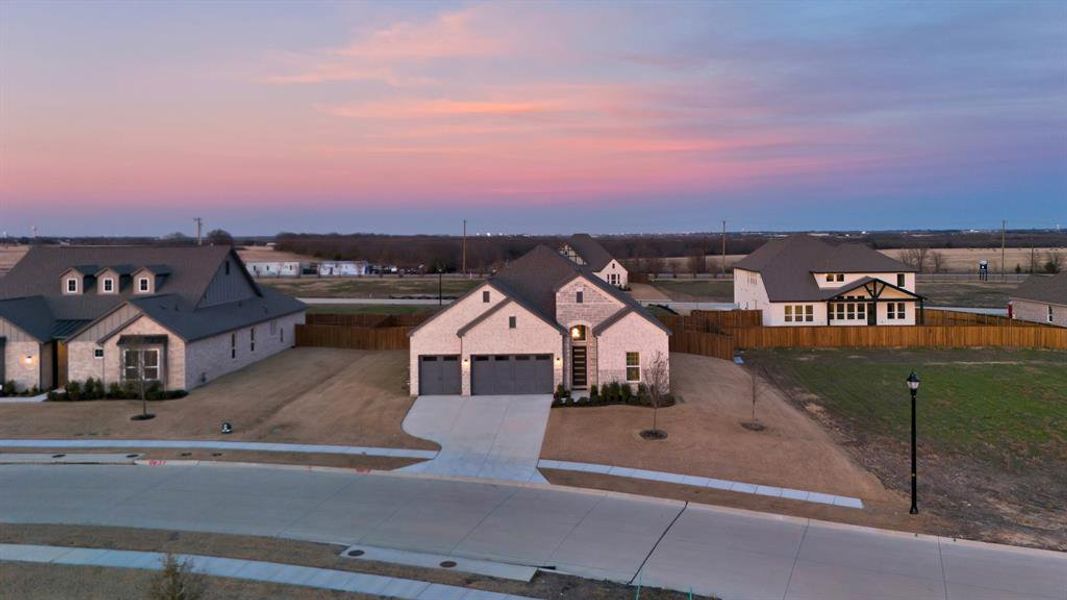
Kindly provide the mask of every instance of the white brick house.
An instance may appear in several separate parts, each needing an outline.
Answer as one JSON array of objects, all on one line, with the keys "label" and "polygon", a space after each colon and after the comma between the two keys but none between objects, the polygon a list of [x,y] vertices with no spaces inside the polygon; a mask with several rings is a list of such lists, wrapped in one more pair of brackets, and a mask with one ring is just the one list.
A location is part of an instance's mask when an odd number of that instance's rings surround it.
[{"label": "white brick house", "polygon": [[0,282],[0,348],[5,356],[0,368],[0,381],[14,380],[20,389],[39,387],[45,389],[92,377],[109,384],[143,376],[167,389],[190,389],[293,346],[295,325],[304,322],[304,305],[297,300],[256,284],[236,253],[228,247],[39,246],[32,248]]},{"label": "white brick house", "polygon": [[1009,308],[1012,318],[1063,327],[1067,327],[1067,271],[1052,276],[1032,275],[1010,294]]},{"label": "white brick house", "polygon": [[628,295],[602,279],[590,269],[545,246],[538,246],[411,332],[410,357],[410,391],[412,395],[455,394],[459,395],[549,393],[558,385],[578,391],[616,381],[634,386],[642,382],[645,370],[658,356],[669,362],[668,330]]},{"label": "white brick house", "polygon": [[923,297],[915,293],[915,269],[860,244],[832,244],[809,235],[794,235],[769,242],[736,264],[734,270],[734,303],[741,309],[762,311],[764,326],[902,326],[922,323]]},{"label": "white brick house", "polygon": [[628,270],[598,242],[588,234],[574,234],[561,246],[561,254],[578,264],[587,268],[590,272],[611,285],[621,289],[629,289]]}]

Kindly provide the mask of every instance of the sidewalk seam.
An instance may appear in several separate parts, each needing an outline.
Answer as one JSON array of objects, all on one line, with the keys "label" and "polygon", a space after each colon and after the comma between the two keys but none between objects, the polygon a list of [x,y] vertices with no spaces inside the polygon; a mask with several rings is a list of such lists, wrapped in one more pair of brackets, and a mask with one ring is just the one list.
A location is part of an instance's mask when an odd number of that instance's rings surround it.
[{"label": "sidewalk seam", "polygon": [[689,502],[687,501],[664,530],[661,534],[629,581],[627,585],[632,585],[644,568],[648,561],[651,557],[667,534],[672,528],[677,521],[689,506]]}]

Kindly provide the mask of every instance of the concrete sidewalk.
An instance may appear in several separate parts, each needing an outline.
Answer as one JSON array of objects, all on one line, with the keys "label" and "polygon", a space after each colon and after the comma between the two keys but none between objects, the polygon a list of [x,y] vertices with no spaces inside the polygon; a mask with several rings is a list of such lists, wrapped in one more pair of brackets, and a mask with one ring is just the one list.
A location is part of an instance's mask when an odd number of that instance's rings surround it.
[{"label": "concrete sidewalk", "polygon": [[126,439],[42,439],[21,438],[17,439],[0,439],[0,449],[37,448],[66,449],[111,449],[120,448],[143,449],[199,449],[244,451],[335,454],[424,459],[431,459],[437,455],[437,451],[399,448],[393,448],[308,444],[203,440],[148,440]]},{"label": "concrete sidewalk", "polygon": [[[196,555],[176,554],[175,559],[188,563],[192,572],[205,575],[356,593],[408,600],[438,600],[445,598],[468,600],[534,600],[526,597],[472,589],[417,580],[338,570],[318,568],[269,562]],[[161,570],[164,557],[162,553],[93,548],[36,545],[0,544],[0,561],[155,570]]]},{"label": "concrete sidewalk", "polygon": [[411,435],[437,442],[443,448],[433,460],[404,467],[401,471],[476,478],[547,483],[537,468],[552,401],[552,395],[530,395],[486,396],[419,396],[402,423],[404,430]]},{"label": "concrete sidewalk", "polygon": [[551,566],[564,573],[623,582],[632,581],[732,599],[893,598],[924,600],[1003,598],[1067,600],[1067,554],[909,534],[606,492],[503,482],[473,482],[395,474],[367,474],[247,467],[0,465],[0,522],[84,524],[270,536],[348,545],[359,544],[534,566]]}]

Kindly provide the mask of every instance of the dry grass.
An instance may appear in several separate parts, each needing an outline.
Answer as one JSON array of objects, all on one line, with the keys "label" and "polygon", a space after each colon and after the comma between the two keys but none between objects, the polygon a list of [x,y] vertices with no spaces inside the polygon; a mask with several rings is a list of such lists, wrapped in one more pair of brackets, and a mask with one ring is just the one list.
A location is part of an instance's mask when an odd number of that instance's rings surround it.
[{"label": "dry grass", "polygon": [[219,426],[224,420],[234,424],[235,433],[224,437],[228,440],[313,443],[437,449],[434,443],[407,435],[400,426],[412,402],[406,391],[407,353],[403,351],[380,352],[323,348],[297,348],[266,359],[195,390],[184,399],[153,402],[148,405],[157,418],[143,422],[131,422],[128,417],[140,411],[139,401],[103,401],[0,405],[0,438],[53,438],[220,439]]},{"label": "dry grass", "polygon": [[320,260],[310,256],[283,251],[279,251],[270,247],[260,246],[254,246],[250,247],[238,247],[237,251],[242,260],[246,262],[265,262],[278,261],[317,262]]},{"label": "dry grass", "polygon": [[892,498],[876,477],[855,464],[821,427],[788,403],[774,387],[762,385],[756,413],[766,430],[756,432],[745,429],[741,423],[751,419],[751,379],[747,371],[731,362],[675,352],[671,356],[672,392],[684,400],[659,412],[659,427],[669,432],[668,440],[646,442],[638,433],[651,425],[652,413],[648,408],[625,406],[566,408],[552,410],[542,452],[542,458],[609,464],[689,474],[860,497],[866,500],[884,501]]}]

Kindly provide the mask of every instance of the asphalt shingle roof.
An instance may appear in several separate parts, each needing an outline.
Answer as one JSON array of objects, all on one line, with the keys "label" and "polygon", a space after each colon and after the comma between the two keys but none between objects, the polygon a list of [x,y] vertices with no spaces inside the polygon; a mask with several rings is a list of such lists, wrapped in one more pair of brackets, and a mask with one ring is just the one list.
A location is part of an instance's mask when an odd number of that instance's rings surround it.
[{"label": "asphalt shingle roof", "polygon": [[831,244],[821,239],[806,235],[794,235],[770,241],[737,263],[735,268],[761,273],[769,300],[773,302],[794,301],[814,301],[824,299],[826,292],[819,287],[812,273],[893,273],[914,272],[916,269],[861,244]]},{"label": "asphalt shingle roof", "polygon": [[566,242],[587,264],[594,271],[600,271],[610,263],[613,257],[602,245],[589,235],[583,233],[572,235]]},{"label": "asphalt shingle roof", "polygon": [[1052,304],[1067,305],[1067,270],[1056,275],[1051,276],[1039,275],[1031,275],[1014,291],[1010,295],[1011,297],[1026,300],[1032,300]]}]

